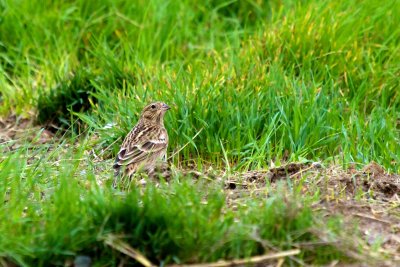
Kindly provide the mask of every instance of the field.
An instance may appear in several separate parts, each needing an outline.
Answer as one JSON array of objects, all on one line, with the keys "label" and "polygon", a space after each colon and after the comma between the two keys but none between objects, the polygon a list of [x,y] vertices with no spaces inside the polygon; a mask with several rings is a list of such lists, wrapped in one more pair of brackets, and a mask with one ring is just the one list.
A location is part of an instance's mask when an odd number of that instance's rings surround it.
[{"label": "field", "polygon": [[[356,0],[329,1],[307,0],[237,0],[173,1],[167,0],[31,1],[0,1],[0,266],[309,266],[400,266],[400,26],[400,1]],[[135,124],[143,107],[156,99],[172,106],[165,119],[170,141],[168,152],[169,173],[156,179],[145,178],[145,185],[137,180],[115,190],[111,186],[113,175],[112,164],[124,137]]]}]

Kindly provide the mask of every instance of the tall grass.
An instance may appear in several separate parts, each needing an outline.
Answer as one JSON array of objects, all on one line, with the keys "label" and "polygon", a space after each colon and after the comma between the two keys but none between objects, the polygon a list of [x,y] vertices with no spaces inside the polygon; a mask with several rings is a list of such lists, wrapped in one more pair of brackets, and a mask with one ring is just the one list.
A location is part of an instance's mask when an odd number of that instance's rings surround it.
[{"label": "tall grass", "polygon": [[[398,121],[399,117],[399,25],[400,9],[398,1],[340,1],[325,3],[317,1],[292,2],[270,1],[164,1],[153,0],[130,3],[123,1],[79,1],[38,4],[27,1],[4,2],[0,35],[2,60],[0,77],[3,102],[2,113],[7,113],[10,109],[27,116],[33,110],[52,115],[38,99],[46,99],[46,92],[63,89],[63,83],[76,73],[87,72],[92,79],[82,81],[79,89],[94,85],[97,104],[93,104],[93,112],[83,121],[100,129],[108,123],[117,122],[116,128],[101,135],[101,142],[106,146],[125,134],[135,122],[141,108],[151,100],[162,100],[174,106],[167,118],[167,127],[171,135],[171,149],[190,143],[180,154],[182,160],[200,157],[221,166],[223,146],[227,151],[229,160],[240,168],[265,167],[269,159],[280,160],[284,154],[295,160],[304,157],[311,159],[339,158],[340,163],[357,162],[364,163],[374,160],[393,171],[399,171],[400,154]],[[190,139],[201,129],[201,133],[194,141]],[[70,119],[68,113],[60,117]]]}]

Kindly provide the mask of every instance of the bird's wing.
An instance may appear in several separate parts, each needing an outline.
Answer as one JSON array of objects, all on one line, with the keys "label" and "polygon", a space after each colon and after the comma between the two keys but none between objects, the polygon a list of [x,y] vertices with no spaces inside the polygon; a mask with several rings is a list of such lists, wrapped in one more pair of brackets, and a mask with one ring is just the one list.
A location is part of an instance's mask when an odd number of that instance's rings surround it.
[{"label": "bird's wing", "polygon": [[154,140],[150,140],[143,144],[139,144],[131,146],[129,149],[123,148],[120,151],[117,156],[117,161],[118,165],[124,166],[140,162],[145,160],[154,154],[166,148],[166,143],[162,141]]},{"label": "bird's wing", "polygon": [[160,134],[156,134],[148,137],[143,136],[142,140],[138,141],[135,143],[128,143],[122,147],[117,156],[115,163],[114,168],[118,168],[120,166],[125,166],[141,162],[147,159],[153,155],[153,154],[161,151],[167,147],[167,140],[164,138],[160,138]]}]

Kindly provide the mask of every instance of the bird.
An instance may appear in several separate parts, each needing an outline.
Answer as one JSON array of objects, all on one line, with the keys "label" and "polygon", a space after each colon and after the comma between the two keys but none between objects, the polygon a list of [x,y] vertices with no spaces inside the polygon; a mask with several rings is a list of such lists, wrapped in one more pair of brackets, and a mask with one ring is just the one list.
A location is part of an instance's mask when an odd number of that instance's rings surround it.
[{"label": "bird", "polygon": [[146,172],[149,176],[153,176],[159,161],[166,161],[166,156],[169,140],[167,131],[164,126],[164,115],[170,108],[168,105],[162,102],[155,102],[146,106],[142,111],[139,119],[137,123],[127,135],[125,138],[117,155],[113,166],[114,170],[114,178],[113,187],[116,188],[121,176],[130,178],[134,174],[140,172]]}]

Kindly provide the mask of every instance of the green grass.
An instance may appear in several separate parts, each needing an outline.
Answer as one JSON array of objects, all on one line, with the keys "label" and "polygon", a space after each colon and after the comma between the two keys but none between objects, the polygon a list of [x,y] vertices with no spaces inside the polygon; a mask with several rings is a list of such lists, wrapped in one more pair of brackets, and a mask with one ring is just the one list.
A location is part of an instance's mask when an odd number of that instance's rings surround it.
[{"label": "green grass", "polygon": [[[6,151],[9,143],[1,142],[3,153],[0,162],[0,197],[10,198],[0,209],[0,244],[0,258],[8,258],[22,265],[61,264],[78,254],[90,254],[103,265],[117,265],[121,256],[104,244],[107,233],[124,234],[123,239],[155,262],[193,262],[244,257],[270,251],[254,239],[253,230],[258,229],[260,240],[267,240],[278,249],[290,249],[297,242],[319,240],[309,228],[322,218],[309,205],[319,197],[311,193],[300,197],[293,188],[273,193],[271,198],[251,199],[236,212],[228,207],[218,184],[197,183],[177,176],[170,185],[163,184],[160,188],[150,187],[143,194],[136,189],[121,197],[109,188],[111,162],[124,136],[136,122],[142,107],[152,100],[162,100],[173,107],[166,117],[166,126],[170,136],[170,155],[182,148],[171,160],[174,165],[181,166],[194,162],[200,168],[211,165],[216,168],[241,171],[268,167],[271,160],[277,163],[307,159],[345,165],[355,162],[361,166],[373,160],[392,172],[400,172],[400,88],[400,2],[395,0],[291,1],[160,1],[0,1],[0,115],[5,116],[14,113],[34,120],[43,125],[52,123],[65,129],[52,144],[42,145],[27,142],[12,153]],[[302,253],[298,259],[307,263],[317,263],[345,257],[339,252],[328,256],[334,248],[322,246]],[[324,232],[335,234],[340,222],[324,226]],[[99,186],[98,179],[106,183]]]},{"label": "green grass", "polygon": [[49,113],[45,92],[52,92],[66,88],[61,85],[75,74],[86,73],[89,79],[75,75],[73,91],[96,86],[94,111],[85,122],[96,125],[98,129],[111,122],[118,122],[118,129],[101,135],[102,144],[108,145],[117,137],[124,135],[135,122],[141,108],[151,100],[162,100],[174,106],[167,119],[167,126],[171,133],[171,147],[177,147],[189,141],[196,132],[204,128],[200,136],[181,152],[182,159],[199,157],[221,164],[222,142],[230,160],[240,167],[264,167],[268,159],[280,158],[287,149],[291,158],[325,159],[339,156],[340,161],[365,163],[374,160],[393,171],[399,170],[399,102],[399,27],[400,8],[398,1],[348,1],[323,3],[308,0],[302,4],[291,2],[226,2],[156,1],[129,3],[115,1],[90,3],[83,1],[38,5],[26,1],[3,3],[1,39],[3,114],[11,110],[26,115],[32,110],[38,110],[39,120],[53,119],[61,103],[66,103],[59,117],[69,121],[68,106],[75,110],[76,102],[85,101],[88,97],[67,101],[63,98],[52,101],[55,111]]},{"label": "green grass", "polygon": [[[137,187],[130,192],[123,193],[111,189],[108,179],[110,175],[109,171],[98,171],[99,165],[106,165],[111,162],[93,164],[93,158],[85,159],[85,152],[87,148],[84,141],[80,147],[66,148],[64,143],[56,143],[46,148],[37,149],[27,146],[16,152],[2,151],[5,158],[0,164],[1,169],[0,180],[1,199],[0,216],[2,223],[0,227],[0,256],[23,266],[38,266],[61,265],[78,254],[89,255],[99,265],[117,265],[121,254],[106,245],[105,241],[112,233],[148,257],[147,258],[156,263],[216,261],[221,258],[231,259],[251,256],[271,251],[289,249],[303,242],[317,242],[320,238],[311,230],[318,225],[323,225],[322,216],[312,210],[310,204],[317,199],[317,195],[302,196],[295,193],[296,189],[280,187],[275,193],[267,188],[257,199],[243,199],[234,211],[227,204],[219,182],[198,181],[177,176],[169,184],[163,183],[157,187],[151,184],[143,190]],[[334,246],[329,244],[316,249],[304,249],[300,255],[296,257],[296,261],[327,262],[338,257],[345,258],[344,253]],[[331,225],[325,225],[323,231],[330,235],[332,243],[339,238],[341,223],[332,223],[337,220],[333,217]],[[105,182],[108,186],[98,185],[98,182]],[[28,159],[28,155],[36,155]]]}]

